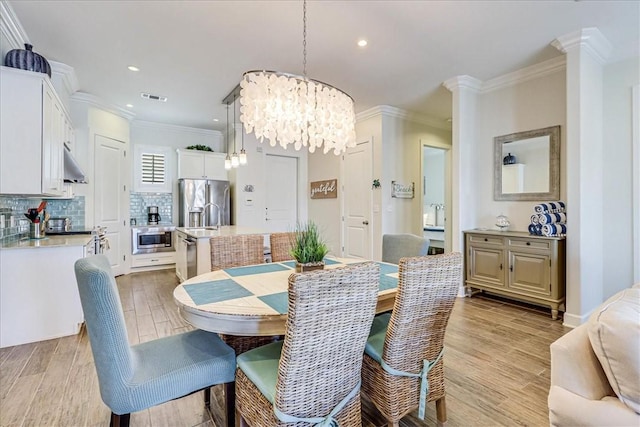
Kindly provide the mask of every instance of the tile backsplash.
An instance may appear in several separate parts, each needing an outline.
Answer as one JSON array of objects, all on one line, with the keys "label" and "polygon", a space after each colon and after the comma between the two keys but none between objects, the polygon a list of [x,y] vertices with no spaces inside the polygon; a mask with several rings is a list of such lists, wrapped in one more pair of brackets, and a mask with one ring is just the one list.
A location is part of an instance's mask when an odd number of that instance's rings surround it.
[{"label": "tile backsplash", "polygon": [[130,195],[130,218],[135,220],[137,226],[143,226],[148,224],[147,206],[158,206],[161,219],[159,224],[172,224],[172,213],[173,197],[172,193],[153,193],[131,192]]},{"label": "tile backsplash", "polygon": [[85,196],[77,196],[72,199],[55,199],[29,198],[10,196],[0,196],[0,238],[1,242],[16,240],[21,238],[28,234],[29,228],[29,221],[24,215],[29,208],[36,208],[42,200],[47,200],[46,212],[53,218],[60,217],[69,217],[73,228],[78,229],[85,229]]}]

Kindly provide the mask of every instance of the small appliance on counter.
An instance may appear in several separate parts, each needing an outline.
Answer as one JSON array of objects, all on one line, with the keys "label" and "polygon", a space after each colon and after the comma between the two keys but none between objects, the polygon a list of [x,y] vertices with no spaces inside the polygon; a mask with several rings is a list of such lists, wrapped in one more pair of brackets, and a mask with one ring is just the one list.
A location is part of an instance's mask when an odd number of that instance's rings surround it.
[{"label": "small appliance on counter", "polygon": [[65,232],[71,230],[71,222],[70,218],[49,218],[46,224],[46,232],[49,234],[57,232]]},{"label": "small appliance on counter", "polygon": [[146,209],[148,209],[148,225],[158,225],[161,219],[158,206],[150,206]]}]

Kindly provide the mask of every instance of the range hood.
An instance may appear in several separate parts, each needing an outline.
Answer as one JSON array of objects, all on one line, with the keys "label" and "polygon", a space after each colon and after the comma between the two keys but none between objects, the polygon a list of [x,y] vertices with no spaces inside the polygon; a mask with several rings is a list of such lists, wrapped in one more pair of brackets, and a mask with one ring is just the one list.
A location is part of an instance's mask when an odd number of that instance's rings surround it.
[{"label": "range hood", "polygon": [[79,183],[87,183],[84,173],[75,159],[72,155],[70,150],[66,144],[64,144],[64,182]]}]

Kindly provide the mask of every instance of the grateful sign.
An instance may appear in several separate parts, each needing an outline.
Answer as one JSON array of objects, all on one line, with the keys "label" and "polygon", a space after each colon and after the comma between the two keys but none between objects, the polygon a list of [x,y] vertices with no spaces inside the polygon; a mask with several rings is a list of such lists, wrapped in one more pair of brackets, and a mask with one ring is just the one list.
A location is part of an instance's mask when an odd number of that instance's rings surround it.
[{"label": "grateful sign", "polygon": [[318,199],[337,198],[337,179],[331,179],[329,180],[310,182],[310,199]]}]

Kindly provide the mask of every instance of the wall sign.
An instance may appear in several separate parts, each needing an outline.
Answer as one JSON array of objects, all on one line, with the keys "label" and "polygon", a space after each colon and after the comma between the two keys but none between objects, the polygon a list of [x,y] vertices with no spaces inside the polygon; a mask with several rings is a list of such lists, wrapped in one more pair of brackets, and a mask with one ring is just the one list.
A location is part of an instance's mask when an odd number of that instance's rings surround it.
[{"label": "wall sign", "polygon": [[414,198],[414,183],[412,182],[409,184],[405,184],[394,181],[392,181],[392,197],[397,198],[407,198],[411,199]]},{"label": "wall sign", "polygon": [[337,179],[331,179],[329,180],[310,182],[310,199],[318,199],[337,198]]}]

